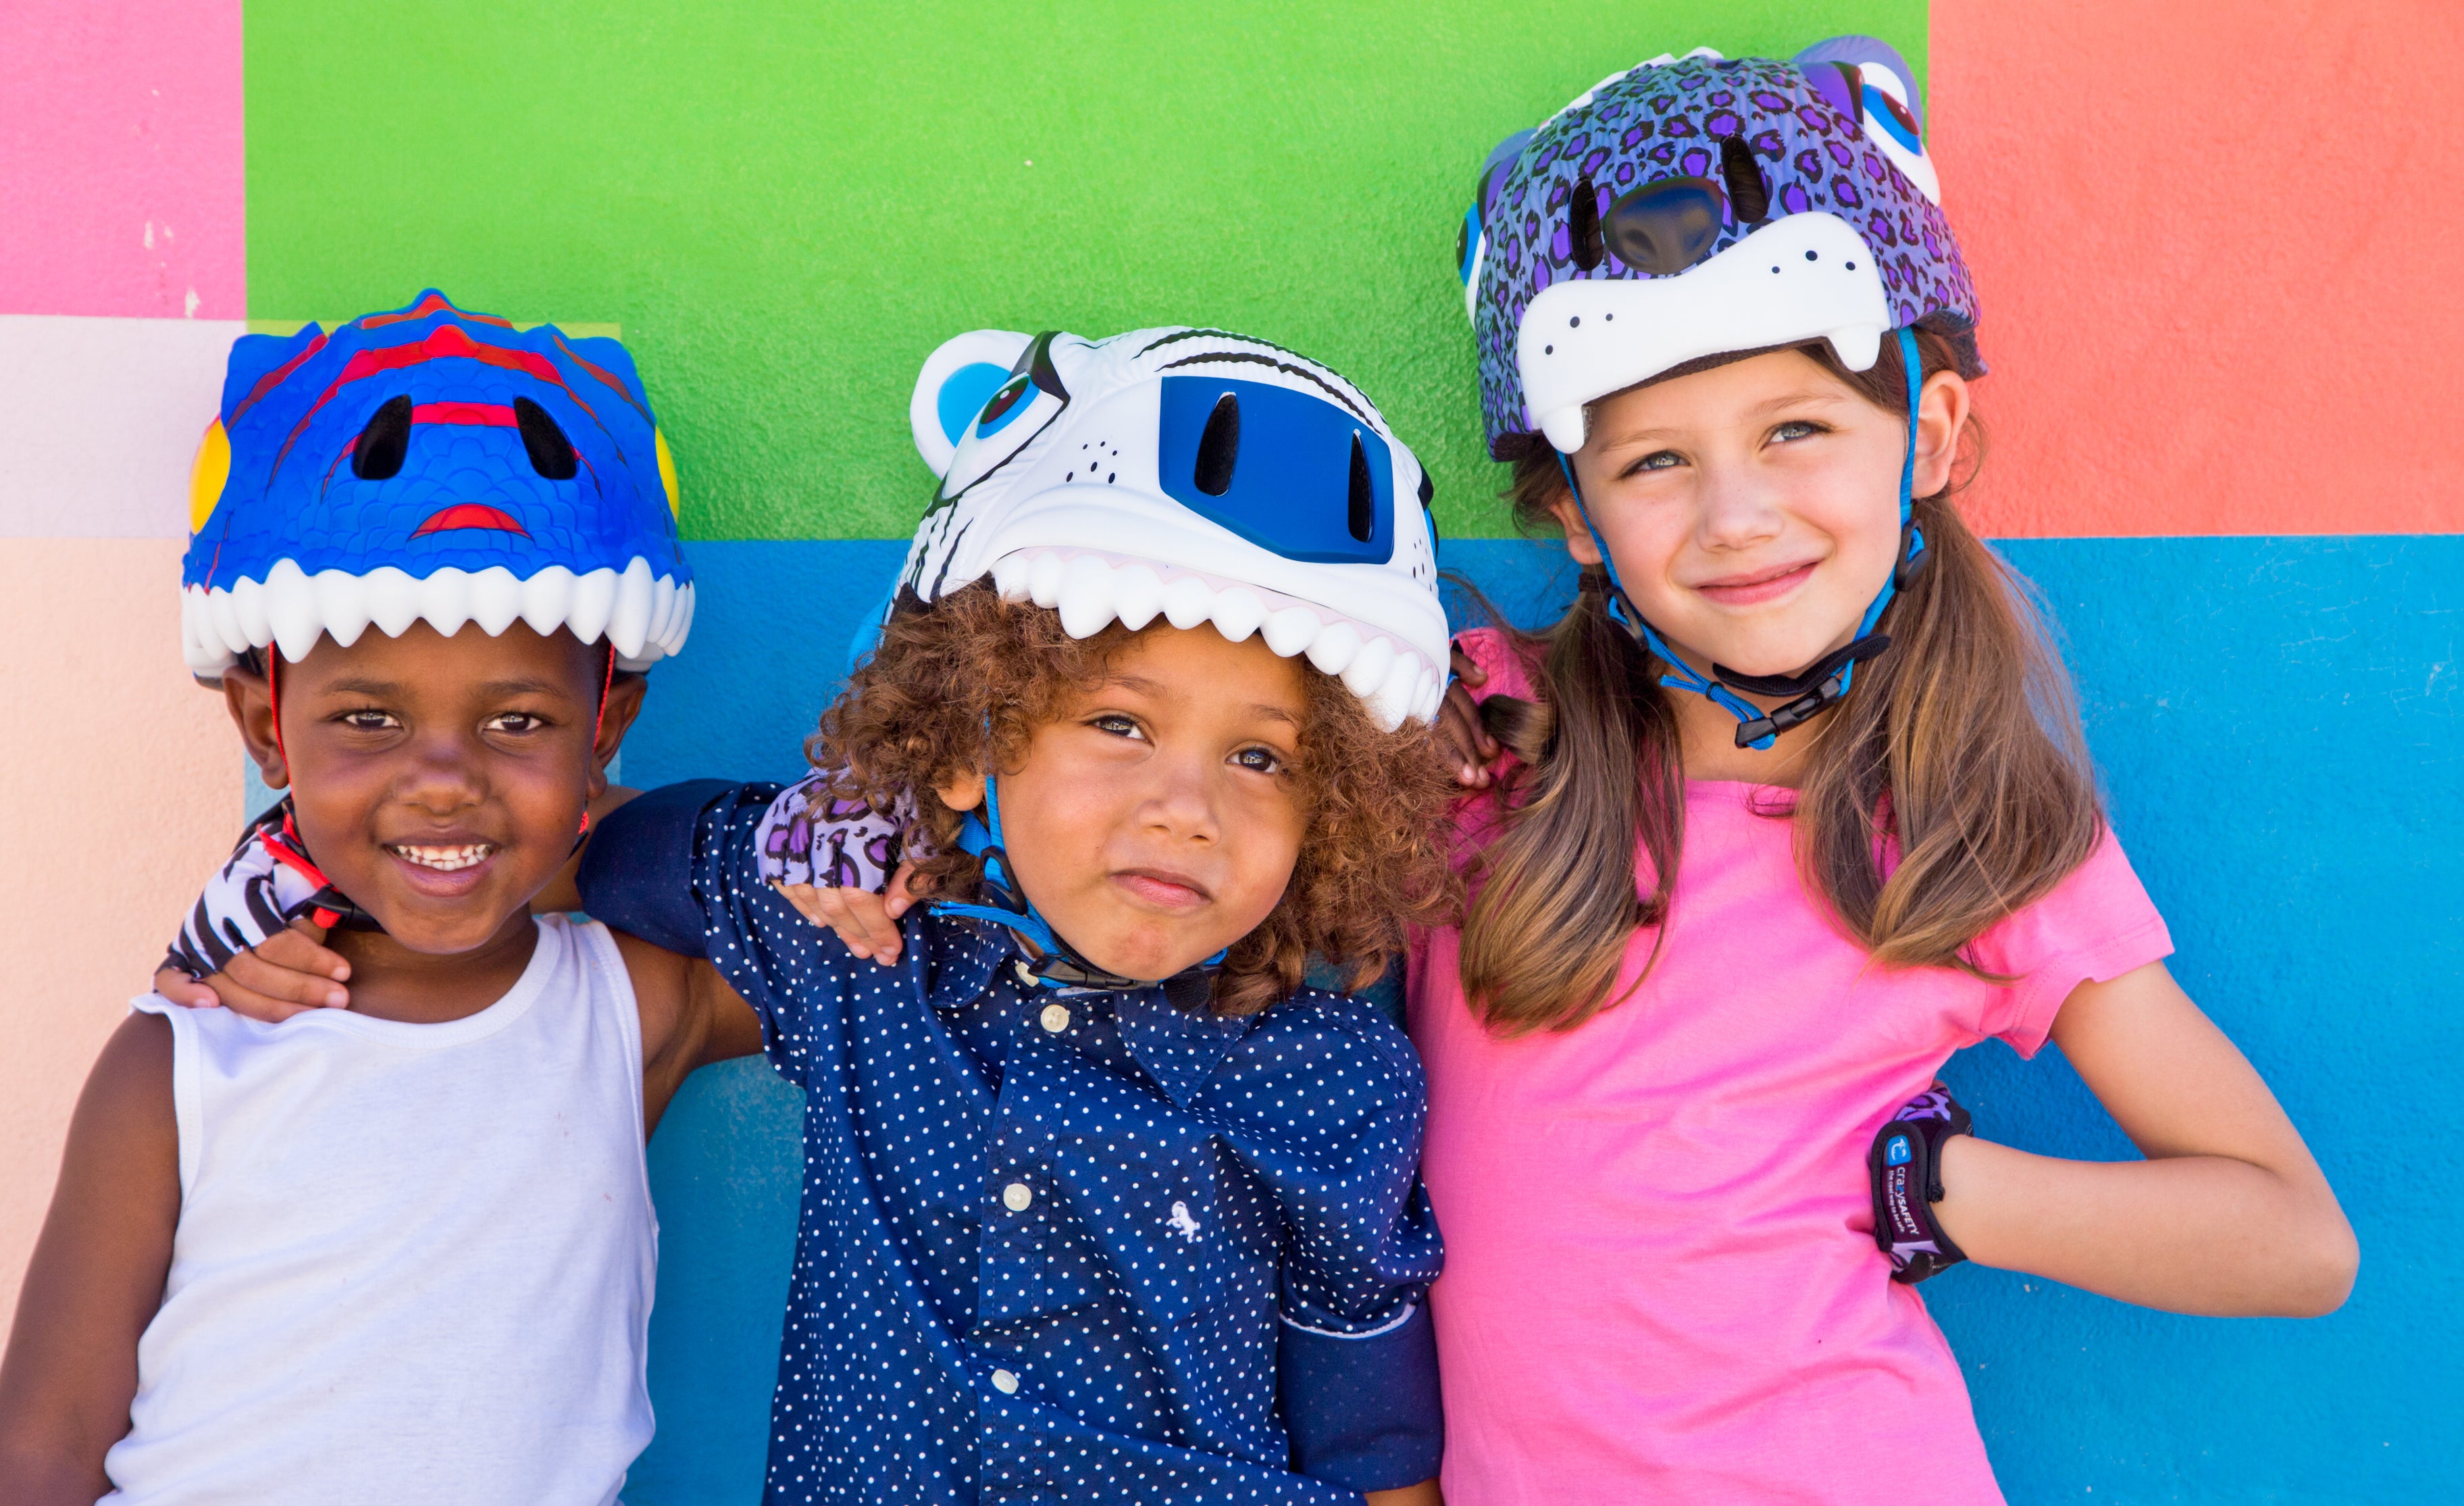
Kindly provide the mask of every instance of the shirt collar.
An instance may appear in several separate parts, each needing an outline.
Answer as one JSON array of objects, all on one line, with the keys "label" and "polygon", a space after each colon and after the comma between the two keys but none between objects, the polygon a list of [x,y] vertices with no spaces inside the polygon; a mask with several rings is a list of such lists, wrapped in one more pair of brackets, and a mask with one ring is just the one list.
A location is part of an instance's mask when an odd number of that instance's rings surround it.
[{"label": "shirt collar", "polygon": [[[1049,990],[1065,1004],[1098,997],[1110,1002],[1129,1053],[1178,1107],[1185,1108],[1219,1062],[1248,1030],[1250,1019],[1173,1007],[1160,986],[1099,994]],[[925,997],[935,1009],[950,1013],[974,1007],[994,984],[999,973],[1023,955],[1011,932],[989,923],[927,916],[924,925],[929,962]],[[1048,991],[1028,987],[1031,996]]]}]

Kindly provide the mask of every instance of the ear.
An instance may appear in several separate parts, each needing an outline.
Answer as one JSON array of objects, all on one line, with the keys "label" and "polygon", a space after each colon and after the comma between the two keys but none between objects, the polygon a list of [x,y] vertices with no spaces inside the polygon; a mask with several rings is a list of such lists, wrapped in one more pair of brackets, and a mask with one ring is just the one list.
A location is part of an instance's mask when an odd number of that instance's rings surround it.
[{"label": "ear", "polygon": [[1917,414],[1911,496],[1930,497],[1944,490],[1951,481],[1960,442],[1970,414],[1970,390],[1968,383],[1955,371],[1944,370],[1928,378],[1920,391]]},{"label": "ear", "polygon": [[[222,671],[221,685],[228,711],[262,781],[269,788],[283,789],[288,786],[288,772],[275,730],[274,708],[267,679],[234,663]],[[265,652],[272,653],[279,651],[269,646]]]},{"label": "ear", "polygon": [[935,793],[946,807],[955,811],[966,811],[978,808],[983,802],[986,782],[983,775],[978,773],[960,776],[945,784],[935,786]]},{"label": "ear", "polygon": [[624,737],[642,707],[648,685],[647,675],[620,672],[609,681],[605,707],[599,717],[599,735],[593,749],[588,792],[594,800],[607,788],[606,769],[620,748]]},{"label": "ear", "polygon": [[1560,484],[1549,508],[1561,528],[1567,551],[1578,565],[1589,566],[1603,564],[1593,535],[1571,492]]},{"label": "ear", "polygon": [[947,340],[925,361],[911,400],[911,430],[919,454],[936,477],[948,472],[958,439],[988,398],[1001,387],[1034,339],[1029,334],[980,329]]}]

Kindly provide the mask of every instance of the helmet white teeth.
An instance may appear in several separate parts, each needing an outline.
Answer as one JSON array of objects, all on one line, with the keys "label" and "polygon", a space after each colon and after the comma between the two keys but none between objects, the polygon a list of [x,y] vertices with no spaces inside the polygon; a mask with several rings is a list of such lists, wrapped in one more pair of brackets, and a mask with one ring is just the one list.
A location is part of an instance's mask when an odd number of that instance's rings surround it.
[{"label": "helmet white teeth", "polygon": [[1138,630],[1160,618],[1183,630],[1209,622],[1233,642],[1258,633],[1273,652],[1342,679],[1387,727],[1434,717],[1445,678],[1447,626],[1439,595],[1426,474],[1365,396],[1336,373],[1278,346],[1220,331],[1175,326],[1090,341],[1062,333],[970,332],[943,344],[926,363],[910,408],[919,452],[942,479],[901,572],[901,594],[927,603],[989,574],[1002,595],[1057,609],[1072,636],[1089,636],[1115,620]]}]

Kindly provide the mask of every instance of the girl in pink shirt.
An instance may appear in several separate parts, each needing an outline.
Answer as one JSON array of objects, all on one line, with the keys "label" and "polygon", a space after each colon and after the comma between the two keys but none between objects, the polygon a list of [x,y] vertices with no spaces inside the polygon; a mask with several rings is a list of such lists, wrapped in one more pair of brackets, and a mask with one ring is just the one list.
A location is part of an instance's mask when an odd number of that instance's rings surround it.
[{"label": "girl in pink shirt", "polygon": [[[1664,57],[1604,82],[1490,157],[1466,229],[1463,266],[1480,350],[1486,432],[1525,524],[1561,529],[1583,576],[1575,607],[1545,634],[1464,633],[1449,717],[1463,744],[1492,757],[1465,826],[1473,897],[1461,926],[1422,938],[1413,959],[1408,1012],[1431,1084],[1425,1175],[1449,1254],[1433,1297],[1449,1434],[1442,1486],[1450,1503],[1999,1501],[1957,1365],[1912,1283],[1964,1256],[2174,1311],[2323,1314],[2348,1292],[2357,1247],[2325,1180],[2256,1074],[2167,976],[2168,935],[2102,817],[2066,679],[2017,578],[1964,524],[1950,500],[1978,361],[1973,292],[1944,215],[1906,65],[1881,42],[1844,37],[1786,62]],[[1964,1135],[1967,1116],[1927,1085],[1950,1052],[1991,1035],[2030,1055],[2052,1038],[2147,1159],[2115,1165],[2055,1161]]]}]

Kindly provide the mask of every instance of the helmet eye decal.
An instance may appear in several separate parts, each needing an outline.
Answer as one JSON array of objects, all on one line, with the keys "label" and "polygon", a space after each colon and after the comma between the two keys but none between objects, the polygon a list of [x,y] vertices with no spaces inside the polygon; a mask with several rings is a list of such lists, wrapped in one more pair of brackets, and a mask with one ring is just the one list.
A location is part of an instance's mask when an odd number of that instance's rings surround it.
[{"label": "helmet eye decal", "polygon": [[1728,199],[1739,220],[1750,223],[1763,221],[1769,217],[1770,196],[1768,182],[1751,146],[1740,136],[1731,134],[1722,140],[1723,175]]},{"label": "helmet eye decal", "polygon": [[1598,191],[1589,177],[1583,177],[1574,185],[1568,210],[1568,226],[1572,256],[1576,266],[1587,272],[1596,267],[1603,258],[1604,248],[1598,214]]},{"label": "helmet eye decal", "polygon": [[1610,208],[1607,234],[1609,246],[1626,265],[1655,276],[1670,276],[1685,271],[1702,259],[1718,238],[1728,216],[1727,199],[1720,186],[1699,176],[1655,179],[1618,197]]},{"label": "helmet eye decal", "polygon": [[1009,378],[997,388],[958,439],[935,499],[936,507],[952,502],[1024,451],[1068,406],[1069,394],[1050,358],[1050,344],[1059,332],[1050,330],[1038,336],[1012,366]]},{"label": "helmet eye decal", "polygon": [[553,418],[537,403],[526,397],[517,397],[512,405],[527,457],[535,473],[548,480],[567,480],[574,477],[578,469],[578,454]]},{"label": "helmet eye decal", "polygon": [[1227,390],[1216,401],[1200,437],[1193,469],[1193,482],[1199,491],[1211,497],[1222,497],[1230,488],[1238,456],[1241,424],[1239,400],[1236,394]]},{"label": "helmet eye decal", "polygon": [[404,466],[412,420],[412,401],[407,394],[394,396],[380,406],[351,446],[350,460],[353,475],[363,480],[385,480],[397,476]]},{"label": "helmet eye decal", "polygon": [[1317,563],[1385,563],[1394,553],[1394,458],[1385,437],[1343,408],[1294,388],[1243,380],[1192,375],[1164,377],[1160,383],[1157,444],[1160,489],[1176,501],[1230,532],[1289,560]]}]

